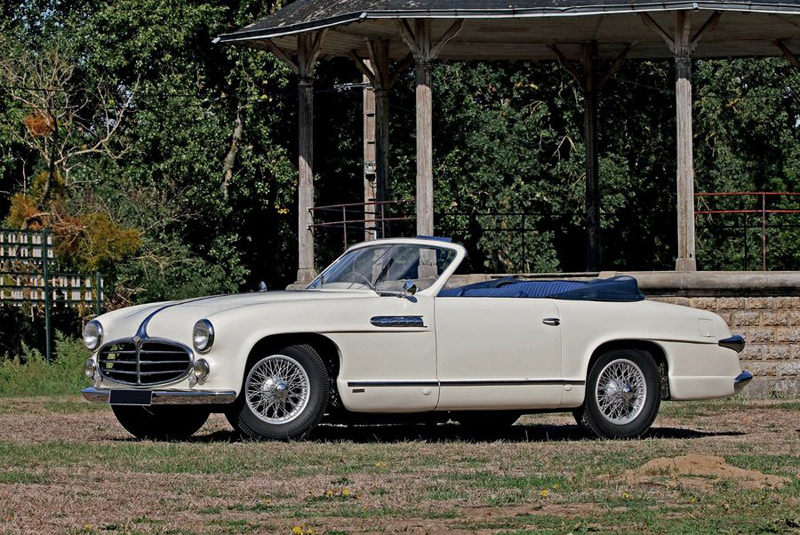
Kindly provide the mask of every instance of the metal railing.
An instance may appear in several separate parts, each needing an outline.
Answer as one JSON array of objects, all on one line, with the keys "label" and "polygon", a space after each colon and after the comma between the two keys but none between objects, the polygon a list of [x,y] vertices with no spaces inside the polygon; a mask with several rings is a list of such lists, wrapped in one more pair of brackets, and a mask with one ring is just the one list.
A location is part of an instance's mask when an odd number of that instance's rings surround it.
[{"label": "metal railing", "polygon": [[[373,237],[390,237],[392,223],[413,221],[416,217],[412,214],[397,213],[405,206],[413,205],[414,200],[404,200],[373,201],[358,203],[348,203],[313,207],[308,209],[314,222],[308,226],[312,229],[322,229],[341,228],[344,248],[348,247],[348,233],[356,231],[362,233],[369,232],[373,233]],[[328,220],[317,221],[326,217]]]},{"label": "metal railing", "polygon": [[[769,225],[767,223],[769,214],[800,214],[800,209],[790,209],[778,207],[768,207],[768,199],[777,199],[781,197],[798,197],[800,193],[794,192],[704,192],[702,193],[695,193],[695,197],[704,202],[707,208],[695,210],[695,215],[705,215],[712,216],[716,214],[737,214],[744,215],[745,219],[744,223],[741,227],[745,233],[745,268],[748,264],[748,253],[746,233],[749,228],[758,228],[749,224],[749,216],[758,214],[761,231],[762,269],[767,271],[767,229]],[[718,197],[727,198],[739,197],[756,200],[754,207],[726,209],[714,209],[708,208],[708,203],[704,200]]]},{"label": "metal railing", "polygon": [[[417,234],[414,225],[391,225],[395,223],[412,222],[417,219],[413,211],[415,200],[374,201],[363,203],[346,203],[309,208],[313,222],[308,228],[336,230],[341,232],[342,244],[345,249],[354,241],[362,241],[365,232],[374,232],[367,239],[378,237],[401,236],[412,237]],[[506,269],[529,272],[529,265],[532,235],[541,232],[540,224],[543,214],[532,212],[496,212],[449,211],[436,213],[436,235],[447,236],[466,244],[493,234],[508,234],[512,236],[505,249],[513,259],[513,265]],[[472,256],[480,257],[477,251],[469,251]]]},{"label": "metal railing", "polygon": [[0,305],[20,306],[25,305],[43,309],[45,318],[45,351],[47,362],[51,361],[52,344],[51,339],[51,310],[57,306],[74,307],[81,309],[94,309],[96,315],[100,313],[103,297],[103,276],[98,272],[91,274],[63,273],[53,273],[50,268],[55,259],[53,235],[46,229],[39,231],[8,229],[0,229]]}]

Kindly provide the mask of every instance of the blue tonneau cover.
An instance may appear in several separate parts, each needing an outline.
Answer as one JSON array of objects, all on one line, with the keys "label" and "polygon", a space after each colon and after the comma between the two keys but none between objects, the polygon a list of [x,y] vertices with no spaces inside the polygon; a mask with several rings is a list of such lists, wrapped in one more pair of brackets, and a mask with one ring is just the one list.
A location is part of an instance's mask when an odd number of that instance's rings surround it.
[{"label": "blue tonneau cover", "polygon": [[485,297],[526,298],[551,298],[555,299],[623,302],[639,301],[645,299],[639,290],[636,279],[629,276],[618,276],[613,278],[603,279],[596,279],[588,282],[572,281],[524,281],[512,277],[473,284],[461,287],[442,290],[437,297]]}]

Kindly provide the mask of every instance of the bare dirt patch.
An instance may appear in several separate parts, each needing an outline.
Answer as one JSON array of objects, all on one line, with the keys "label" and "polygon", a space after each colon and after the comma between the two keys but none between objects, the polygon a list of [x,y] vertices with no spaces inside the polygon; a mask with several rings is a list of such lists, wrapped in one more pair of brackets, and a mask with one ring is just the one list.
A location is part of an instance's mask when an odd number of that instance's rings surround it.
[{"label": "bare dirt patch", "polygon": [[792,482],[786,477],[765,474],[756,470],[748,470],[733,466],[727,463],[723,457],[708,455],[686,455],[669,458],[663,457],[652,459],[637,469],[626,471],[625,478],[627,482],[632,483],[652,482],[654,477],[667,476],[691,485],[691,477],[698,477],[715,478],[731,480],[742,487],[754,489],[773,488],[781,488]]}]

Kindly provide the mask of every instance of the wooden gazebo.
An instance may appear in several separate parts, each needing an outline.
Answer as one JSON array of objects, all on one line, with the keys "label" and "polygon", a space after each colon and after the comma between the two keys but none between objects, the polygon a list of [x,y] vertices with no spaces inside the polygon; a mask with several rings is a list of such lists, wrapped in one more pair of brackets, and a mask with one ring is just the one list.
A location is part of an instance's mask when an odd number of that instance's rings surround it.
[{"label": "wooden gazebo", "polygon": [[[585,94],[587,271],[599,268],[599,205],[596,119],[598,95],[605,81],[627,58],[652,59],[675,58],[676,71],[677,149],[677,207],[678,247],[677,270],[695,270],[694,189],[691,67],[693,58],[760,57],[782,55],[799,68],[800,38],[800,0],[703,1],[569,0],[298,0],[237,32],[219,36],[215,41],[271,51],[297,73],[299,88],[299,189],[298,201],[299,281],[308,280],[314,275],[314,247],[309,208],[313,207],[313,80],[315,63],[321,58],[337,56],[350,57],[374,87],[376,102],[376,169],[378,197],[385,192],[389,174],[388,151],[389,94],[394,81],[408,66],[415,65],[417,167],[416,188],[417,234],[432,235],[434,231],[433,198],[431,61],[436,60],[557,60],[576,78]],[[611,60],[609,71],[597,72],[598,59]]]}]

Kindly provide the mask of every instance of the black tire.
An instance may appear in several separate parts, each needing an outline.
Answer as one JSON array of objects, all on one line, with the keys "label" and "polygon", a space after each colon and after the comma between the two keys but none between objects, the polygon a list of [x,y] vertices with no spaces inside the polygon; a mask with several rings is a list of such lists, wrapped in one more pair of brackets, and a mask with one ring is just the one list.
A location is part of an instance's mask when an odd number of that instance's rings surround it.
[{"label": "black tire", "polygon": [[[242,391],[236,404],[226,413],[226,417],[236,430],[246,437],[257,440],[285,440],[305,438],[312,432],[325,413],[330,395],[330,380],[325,364],[315,349],[308,345],[293,345],[269,355],[253,355],[246,371]],[[279,358],[288,359],[300,367],[308,379],[308,390],[304,404],[292,418],[284,423],[268,422],[270,416],[261,414],[254,410],[254,402],[248,402],[248,383],[255,368],[262,363]]]},{"label": "black tire", "polygon": [[188,438],[200,429],[207,420],[210,414],[210,410],[197,407],[165,406],[127,406],[113,405],[112,409],[119,423],[130,433],[139,439],[166,440],[182,440]]},{"label": "black tire", "polygon": [[[584,404],[574,411],[575,420],[587,432],[601,438],[631,438],[640,437],[649,430],[657,415],[660,406],[661,378],[655,361],[649,353],[632,349],[621,349],[609,351],[596,360],[589,371]],[[629,414],[615,422],[613,417],[605,413],[598,403],[598,397],[609,395],[599,384],[601,374],[612,363],[628,366],[631,362],[641,373],[646,390],[643,394],[643,401],[640,408],[631,410]],[[631,417],[630,421],[623,421]]]},{"label": "black tire", "polygon": [[458,422],[463,429],[470,433],[483,433],[488,434],[506,431],[509,428],[519,419],[521,413],[510,411],[475,411],[473,412],[454,413],[453,419]]}]

